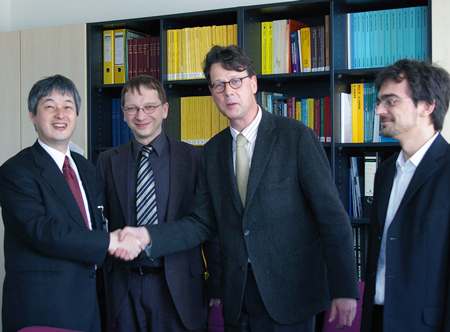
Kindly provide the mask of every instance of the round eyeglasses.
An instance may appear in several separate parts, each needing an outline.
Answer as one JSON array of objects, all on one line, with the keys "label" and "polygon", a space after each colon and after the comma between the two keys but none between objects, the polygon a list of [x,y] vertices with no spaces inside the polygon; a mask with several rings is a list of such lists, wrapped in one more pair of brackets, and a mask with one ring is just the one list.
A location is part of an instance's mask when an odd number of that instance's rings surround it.
[{"label": "round eyeglasses", "polygon": [[220,82],[210,85],[210,86],[215,93],[222,93],[225,89],[225,85],[228,84],[229,84],[231,88],[236,89],[240,88],[242,85],[242,80],[249,77],[249,75],[241,78],[234,78],[227,82]]}]

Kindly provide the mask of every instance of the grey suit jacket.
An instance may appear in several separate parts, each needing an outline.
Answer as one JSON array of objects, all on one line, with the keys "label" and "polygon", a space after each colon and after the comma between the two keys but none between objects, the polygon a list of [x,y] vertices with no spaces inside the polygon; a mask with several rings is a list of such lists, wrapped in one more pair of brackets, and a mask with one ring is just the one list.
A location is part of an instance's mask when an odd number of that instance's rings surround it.
[{"label": "grey suit jacket", "polygon": [[[206,298],[219,298],[219,279],[220,275],[219,250],[217,240],[204,244],[204,251],[208,264],[208,270],[210,277],[208,281],[208,295],[205,286],[205,266],[200,245],[187,250],[164,257],[165,274],[167,283],[179,315],[183,323],[188,330],[201,329],[205,324],[207,312],[207,303]],[[130,191],[129,181],[136,181],[136,177],[130,178],[131,142],[101,153],[97,163],[100,176],[104,184],[105,204],[105,215],[109,222],[109,230],[113,231],[126,226],[134,226],[135,220],[131,220],[131,201],[136,194]],[[180,219],[189,213],[192,209],[195,187],[198,177],[198,168],[200,160],[200,148],[175,140],[168,138],[170,154],[169,197],[167,212],[167,223]],[[121,308],[129,289],[130,272],[129,263],[109,257],[107,263],[107,279],[109,324],[113,323]]]},{"label": "grey suit jacket", "polygon": [[97,289],[96,266],[100,268],[106,256],[109,243],[109,236],[102,228],[101,211],[97,208],[101,203],[101,188],[95,167],[82,156],[72,152],[72,156],[77,166],[89,204],[93,231],[88,230],[73,195],[62,173],[50,155],[36,142],[33,146],[25,149],[4,163],[0,170],[0,200],[5,231],[5,265],[6,273],[3,296],[3,332],[16,331],[23,327],[36,325],[57,327],[74,330],[91,331],[94,320],[99,320],[99,304],[97,298]]},{"label": "grey suit jacket", "polygon": [[148,226],[152,239],[152,255],[156,257],[191,247],[218,233],[221,246],[222,280],[221,295],[224,319],[232,325],[239,318],[247,272],[247,262],[250,257],[258,287],[267,310],[274,320],[283,324],[291,324],[308,318],[326,309],[332,298],[359,298],[350,222],[341,202],[331,176],[329,162],[315,133],[300,122],[263,111],[263,115],[259,127],[249,178],[245,211],[240,201],[232,163],[232,137],[228,127],[214,137],[204,146],[197,190],[194,213],[177,223],[177,229],[168,225]]}]

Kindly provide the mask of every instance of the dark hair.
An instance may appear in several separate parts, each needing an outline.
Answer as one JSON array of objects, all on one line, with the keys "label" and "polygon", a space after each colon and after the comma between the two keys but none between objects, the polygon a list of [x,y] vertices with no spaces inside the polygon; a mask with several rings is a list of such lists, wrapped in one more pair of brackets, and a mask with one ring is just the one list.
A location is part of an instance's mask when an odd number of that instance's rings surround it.
[{"label": "dark hair", "polygon": [[151,90],[156,90],[159,98],[162,103],[166,103],[166,96],[164,88],[158,80],[151,76],[145,75],[139,75],[141,76],[136,76],[127,81],[124,86],[121,93],[121,104],[123,109],[125,101],[125,93],[130,92],[136,91],[141,95],[140,88],[141,86],[145,87]]},{"label": "dark hair", "polygon": [[56,75],[44,78],[34,84],[29,93],[28,100],[28,110],[34,115],[36,115],[39,102],[42,98],[51,94],[52,92],[57,91],[64,95],[70,95],[74,99],[76,108],[77,116],[81,106],[81,98],[77,89],[73,81],[61,75],[58,74]]},{"label": "dark hair", "polygon": [[386,80],[391,79],[398,83],[406,79],[409,86],[409,93],[416,107],[419,101],[424,101],[431,104],[435,101],[435,108],[432,114],[432,120],[435,130],[441,131],[443,126],[445,116],[449,107],[450,93],[450,76],[448,72],[442,68],[434,64],[428,62],[408,59],[402,59],[387,67],[378,74],[375,81],[376,88],[379,90]]},{"label": "dark hair", "polygon": [[242,48],[236,45],[231,45],[227,47],[217,46],[213,46],[206,56],[203,65],[203,71],[209,85],[211,84],[210,73],[210,69],[212,65],[216,63],[220,63],[224,69],[236,71],[241,72],[246,70],[250,77],[255,76],[256,74],[252,60],[245,54]]}]

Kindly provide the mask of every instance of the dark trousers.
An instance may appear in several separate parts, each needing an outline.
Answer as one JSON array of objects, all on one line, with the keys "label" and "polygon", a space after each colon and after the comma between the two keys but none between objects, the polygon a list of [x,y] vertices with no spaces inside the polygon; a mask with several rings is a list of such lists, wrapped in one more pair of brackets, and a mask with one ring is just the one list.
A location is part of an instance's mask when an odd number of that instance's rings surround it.
[{"label": "dark trousers", "polygon": [[246,283],[243,302],[240,317],[238,321],[235,325],[230,325],[225,323],[225,332],[313,332],[315,327],[315,317],[295,324],[286,325],[278,323],[271,318],[265,307],[256,284],[255,278],[251,269],[250,271],[249,269]]},{"label": "dark trousers", "polygon": [[[130,289],[125,302],[116,320],[117,332],[184,332],[188,331],[184,326],[178,314],[166,281],[164,271],[155,275],[142,275],[135,272],[131,272],[130,281]],[[200,332],[202,329],[189,331],[192,332]]]},{"label": "dark trousers", "polygon": [[383,306],[379,305],[374,305],[373,308],[372,320],[371,325],[371,332],[383,332]]}]

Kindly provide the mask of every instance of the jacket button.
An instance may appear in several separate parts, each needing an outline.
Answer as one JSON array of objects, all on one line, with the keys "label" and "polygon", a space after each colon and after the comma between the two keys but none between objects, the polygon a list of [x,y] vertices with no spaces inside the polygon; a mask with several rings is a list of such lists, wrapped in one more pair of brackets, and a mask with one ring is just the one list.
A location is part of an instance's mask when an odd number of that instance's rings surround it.
[{"label": "jacket button", "polygon": [[245,272],[245,267],[241,267],[240,270],[243,272]]},{"label": "jacket button", "polygon": [[244,233],[245,236],[248,236],[250,232],[249,230],[246,230]]},{"label": "jacket button", "polygon": [[92,278],[95,278],[96,277],[96,273],[94,272],[90,274],[91,279]]}]

